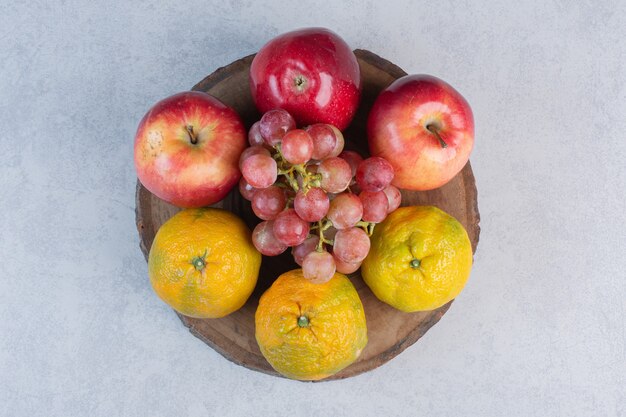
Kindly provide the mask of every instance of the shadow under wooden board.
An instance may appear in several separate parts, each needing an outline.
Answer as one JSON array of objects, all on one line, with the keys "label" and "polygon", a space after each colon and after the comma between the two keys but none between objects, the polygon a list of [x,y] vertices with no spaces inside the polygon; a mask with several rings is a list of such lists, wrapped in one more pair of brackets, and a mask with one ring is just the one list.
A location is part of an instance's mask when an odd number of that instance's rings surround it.
[{"label": "shadow under wooden board", "polygon": [[[192,333],[226,358],[235,363],[254,370],[279,376],[263,357],[255,340],[254,315],[261,295],[281,273],[297,267],[288,251],[278,257],[264,257],[256,289],[245,305],[239,310],[226,317],[218,319],[195,319],[178,314],[180,318]],[[373,369],[385,363],[414,343],[445,314],[452,302],[430,312],[403,313],[379,301],[364,283],[358,271],[349,276],[357,290],[364,306],[367,322],[369,342],[357,361],[329,379],[340,379],[350,377]],[[425,192],[402,192],[402,205],[435,205],[458,219],[466,227],[474,253],[479,237],[479,214],[477,204],[477,192],[471,167],[469,161],[462,171],[447,184],[438,189]],[[358,150],[365,157],[368,153],[365,128],[368,113],[379,92],[396,79],[406,74],[400,68],[370,52],[363,50],[355,50],[361,70],[363,92],[360,107],[350,127],[345,131],[346,149]],[[248,128],[260,118],[252,100],[248,82],[249,68],[254,56],[250,55],[219,69],[194,86],[193,90],[210,93],[237,111]],[[136,222],[140,237],[140,247],[146,258],[156,233],[160,226],[180,209],[161,200],[149,192],[138,181],[136,195]],[[230,210],[242,217],[251,229],[259,222],[251,210],[250,203],[242,198],[236,186],[226,198],[213,206]]]}]

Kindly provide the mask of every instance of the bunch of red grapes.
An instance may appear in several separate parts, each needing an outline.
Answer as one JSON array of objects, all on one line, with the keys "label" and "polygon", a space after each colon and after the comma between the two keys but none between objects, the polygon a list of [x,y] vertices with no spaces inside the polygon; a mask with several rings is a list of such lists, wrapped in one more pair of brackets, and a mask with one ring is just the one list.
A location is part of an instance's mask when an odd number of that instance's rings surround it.
[{"label": "bunch of red grapes", "polygon": [[375,224],[383,221],[389,213],[398,208],[401,202],[400,190],[390,184],[394,176],[393,167],[385,159],[378,157],[364,159],[355,151],[344,151],[344,137],[338,129],[328,124],[315,124],[297,130],[295,120],[286,110],[278,109],[266,112],[260,120],[253,124],[249,132],[250,147],[242,153],[239,164],[243,176],[239,184],[240,194],[249,201],[256,216],[263,220],[253,231],[252,239],[256,248],[264,255],[277,256],[291,246],[295,262],[301,266],[305,277],[316,284],[330,280],[336,271],[348,274],[357,270],[369,252],[371,235]]}]

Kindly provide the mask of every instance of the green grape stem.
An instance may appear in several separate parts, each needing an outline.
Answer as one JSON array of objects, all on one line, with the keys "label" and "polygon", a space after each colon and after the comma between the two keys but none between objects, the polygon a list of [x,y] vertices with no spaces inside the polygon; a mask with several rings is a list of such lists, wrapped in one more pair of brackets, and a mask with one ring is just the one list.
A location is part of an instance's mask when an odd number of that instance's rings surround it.
[{"label": "green grape stem", "polygon": [[[306,164],[301,164],[293,165],[286,161],[282,154],[280,143],[274,147],[275,152],[272,153],[272,157],[277,161],[278,171],[278,175],[285,177],[288,185],[296,192],[301,190],[306,194],[311,187],[320,187],[321,174],[308,172]],[[297,183],[299,178],[301,181],[301,186]]]},{"label": "green grape stem", "polygon": [[370,238],[372,236],[376,223],[363,221],[359,221],[356,225],[356,227],[361,227],[367,234]]},{"label": "green grape stem", "polygon": [[293,190],[297,192],[299,190],[299,186],[297,180],[294,175],[293,172],[293,170],[289,170],[285,176],[289,184],[293,189]]},{"label": "green grape stem", "polygon": [[316,226],[311,228],[317,229],[319,234],[319,240],[315,251],[322,252],[323,250],[323,246],[325,243],[330,245],[334,245],[334,240],[330,240],[325,238],[323,232],[328,229],[332,226],[332,222],[326,218],[321,219],[323,220],[318,221]]}]

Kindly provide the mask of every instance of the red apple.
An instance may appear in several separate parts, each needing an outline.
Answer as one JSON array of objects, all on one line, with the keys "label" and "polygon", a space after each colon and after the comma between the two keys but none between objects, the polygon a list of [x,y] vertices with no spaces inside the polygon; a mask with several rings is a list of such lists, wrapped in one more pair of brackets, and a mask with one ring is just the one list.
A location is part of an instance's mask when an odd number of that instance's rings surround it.
[{"label": "red apple", "polygon": [[147,189],[160,198],[179,207],[200,207],[210,205],[222,199],[238,182],[241,174],[238,168],[238,160],[246,145],[246,130],[237,113],[214,97],[202,92],[182,92],[160,101],[149,110],[140,123],[135,137],[134,156],[136,170],[140,181]]},{"label": "red apple", "polygon": [[395,81],[378,96],[369,114],[367,126],[370,154],[384,158],[394,166],[395,174],[392,184],[399,188],[414,190],[428,190],[440,187],[452,179],[467,164],[474,142],[474,124],[472,111],[468,103],[455,89],[445,82],[435,77],[426,75],[408,75]]},{"label": "red apple", "polygon": [[307,28],[283,34],[273,39],[261,48],[252,62],[250,72],[250,83],[252,96],[261,114],[276,108],[281,108],[289,112],[301,126],[317,123],[326,123],[331,124],[342,130],[349,125],[357,109],[361,93],[360,70],[356,57],[345,41],[332,31],[322,28]]}]

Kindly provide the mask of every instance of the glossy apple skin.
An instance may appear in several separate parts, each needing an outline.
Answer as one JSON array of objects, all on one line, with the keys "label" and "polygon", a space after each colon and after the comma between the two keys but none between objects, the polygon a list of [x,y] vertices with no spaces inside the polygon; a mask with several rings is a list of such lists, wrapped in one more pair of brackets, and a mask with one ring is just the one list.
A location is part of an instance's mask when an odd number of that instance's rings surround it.
[{"label": "glossy apple skin", "polygon": [[[438,78],[427,75],[408,75],[395,81],[378,96],[369,114],[367,126],[369,147],[372,155],[383,157],[393,165],[395,174],[392,184],[399,188],[411,190],[429,190],[437,188],[447,183],[464,167],[468,160],[474,144],[474,124],[472,111],[466,100],[451,86]],[[426,129],[430,124],[434,125],[447,146],[444,148],[433,132]]]},{"label": "glossy apple skin", "polygon": [[[207,206],[220,201],[238,182],[241,175],[238,166],[239,157],[246,146],[246,133],[244,125],[236,112],[210,95],[200,92],[183,92],[169,97],[159,102],[150,109],[141,121],[136,134],[134,148],[134,161],[139,180],[147,189],[160,198],[177,206],[187,208]],[[192,126],[198,143],[193,144],[186,126]]]},{"label": "glossy apple skin", "polygon": [[250,77],[251,94],[260,113],[280,107],[292,114],[299,126],[321,123],[331,124],[342,130],[348,126],[357,110],[361,93],[360,69],[356,57],[345,41],[332,31],[321,28],[307,28],[283,34],[273,39],[261,48],[251,64]]}]

